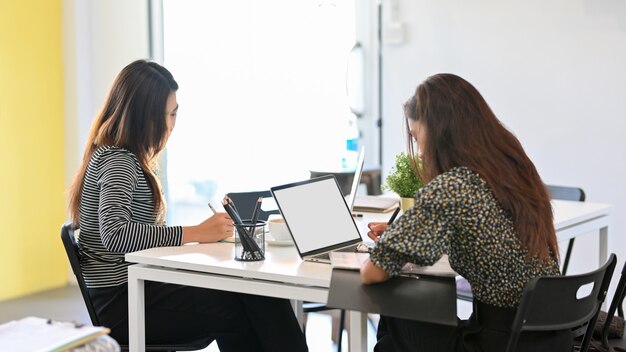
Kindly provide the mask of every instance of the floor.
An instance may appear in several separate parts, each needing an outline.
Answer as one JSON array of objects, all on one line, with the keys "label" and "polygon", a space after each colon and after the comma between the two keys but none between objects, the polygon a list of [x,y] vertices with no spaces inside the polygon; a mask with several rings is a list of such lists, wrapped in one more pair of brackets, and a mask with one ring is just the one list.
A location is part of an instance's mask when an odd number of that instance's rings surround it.
[{"label": "floor", "polygon": [[[34,316],[48,318],[55,320],[89,323],[90,319],[77,286],[69,286],[34,294],[15,299],[0,302],[0,324],[28,316]],[[308,317],[306,332],[310,352],[317,352],[336,351],[336,346],[331,339],[331,316],[323,313],[310,313]],[[372,351],[375,340],[375,331],[372,324],[368,324],[368,351]],[[342,340],[342,351],[348,351],[347,334],[345,331]],[[220,352],[214,342],[203,351],[205,352]]]},{"label": "floor", "polygon": [[77,286],[67,286],[21,297],[16,299],[8,300],[0,302],[0,323],[2,323],[28,316],[35,316],[65,321],[74,321],[84,323],[90,323],[89,315],[84,305],[80,291]]}]

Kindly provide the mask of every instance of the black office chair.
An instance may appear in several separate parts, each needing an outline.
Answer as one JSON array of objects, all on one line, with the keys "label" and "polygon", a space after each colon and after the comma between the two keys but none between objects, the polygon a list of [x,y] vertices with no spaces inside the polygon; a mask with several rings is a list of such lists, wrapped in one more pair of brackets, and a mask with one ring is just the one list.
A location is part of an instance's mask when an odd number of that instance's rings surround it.
[{"label": "black office chair", "polygon": [[[235,192],[227,193],[227,195],[233,202],[242,219],[247,219],[251,218],[254,208],[259,197],[266,198],[272,198],[272,195],[270,191],[252,191],[248,192]],[[312,302],[303,302],[303,313],[309,313],[330,310],[335,308],[330,308],[323,304]],[[338,345],[338,352],[341,352],[341,347],[342,333],[344,329],[345,310],[341,310],[340,314],[338,331],[339,329],[337,347]],[[270,214],[280,214],[280,210],[276,209],[265,211],[261,209],[259,216],[259,220],[267,220]]]},{"label": "black office chair", "polygon": [[[553,199],[561,200],[578,201],[582,202],[585,201],[585,193],[581,188],[564,186],[550,185],[546,185],[547,188],[551,195],[552,200]],[[571,238],[569,241],[565,257],[563,262],[562,275],[566,275],[575,239]]]},{"label": "black office chair", "polygon": [[[78,244],[74,235],[74,231],[70,220],[61,227],[61,238],[70,264],[77,281],[92,323],[95,326],[101,326],[101,325],[90,297],[83,277],[80,265],[80,256]],[[182,344],[156,345],[146,345],[146,351],[194,351],[201,350],[207,347],[214,339],[210,337],[201,339]],[[120,348],[124,351],[128,351],[128,346],[122,344]]]},{"label": "black office chair", "polygon": [[[236,207],[241,219],[251,219],[255,207],[259,197],[266,198],[272,198],[272,195],[270,191],[254,191],[250,192],[231,192],[226,195],[232,200]],[[259,209],[258,220],[268,220],[269,216],[273,214],[280,214],[279,208],[266,211],[267,210]]]},{"label": "black office chair", "polygon": [[602,330],[601,341],[603,346],[608,349],[609,347],[618,348],[621,350],[626,351],[626,327],[623,326],[622,337],[610,337],[609,335],[610,327],[616,311],[618,312],[618,316],[624,319],[623,305],[626,294],[626,261],[622,269],[622,270],[620,279],[610,306],[607,315],[604,326],[602,326]]},{"label": "black office chair", "polygon": [[[520,334],[524,331],[552,331],[572,329],[584,336],[579,352],[587,352],[600,308],[605,299],[610,282],[617,260],[615,254],[611,254],[608,261],[600,268],[589,273],[579,275],[569,276],[538,277],[531,280],[524,289],[521,301],[511,328],[511,332],[506,351],[512,352],[516,350]],[[579,296],[584,294],[589,284],[593,284],[590,293],[583,297]]]},{"label": "black office chair", "polygon": [[[585,193],[581,188],[564,186],[546,185],[552,199],[575,201],[585,201]],[[473,296],[469,282],[464,278],[460,278],[457,282],[457,297],[462,300],[469,301],[473,301]],[[566,275],[575,239],[571,238],[569,241],[565,256],[563,262],[562,275]]]}]

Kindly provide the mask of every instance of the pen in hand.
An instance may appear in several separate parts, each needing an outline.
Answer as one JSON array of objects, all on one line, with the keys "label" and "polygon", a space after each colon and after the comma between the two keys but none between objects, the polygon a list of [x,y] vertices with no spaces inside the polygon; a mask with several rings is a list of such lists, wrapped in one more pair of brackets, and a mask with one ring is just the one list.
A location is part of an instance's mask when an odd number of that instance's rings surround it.
[{"label": "pen in hand", "polygon": [[214,208],[210,202],[207,204],[210,209],[211,210],[213,214],[217,214],[218,213],[216,209]]},{"label": "pen in hand", "polygon": [[386,229],[387,227],[393,223],[399,213],[401,207],[397,207],[390,218],[385,225],[379,222],[373,222],[368,224],[368,227],[370,230],[367,234],[370,238],[376,242]]},{"label": "pen in hand", "polygon": [[387,225],[391,225],[394,221],[398,214],[400,210],[400,207],[397,207],[393,213],[390,219],[388,220]]}]

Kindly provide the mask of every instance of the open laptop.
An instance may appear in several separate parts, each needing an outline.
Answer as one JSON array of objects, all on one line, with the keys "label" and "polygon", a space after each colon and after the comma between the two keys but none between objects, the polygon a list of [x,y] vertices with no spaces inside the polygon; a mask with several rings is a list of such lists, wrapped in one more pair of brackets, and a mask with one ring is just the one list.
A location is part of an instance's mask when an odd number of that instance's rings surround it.
[{"label": "open laptop", "polygon": [[[297,182],[271,187],[271,192],[280,210],[301,258],[308,261],[330,263],[329,252],[334,251],[356,251],[362,241],[359,231],[344,197],[334,176],[329,175]],[[367,251],[366,245],[363,250]]]},{"label": "open laptop", "polygon": [[364,146],[362,146],[359,153],[356,166],[350,193],[348,196],[347,201],[350,211],[353,211],[354,204],[356,197],[361,178],[364,165]]}]

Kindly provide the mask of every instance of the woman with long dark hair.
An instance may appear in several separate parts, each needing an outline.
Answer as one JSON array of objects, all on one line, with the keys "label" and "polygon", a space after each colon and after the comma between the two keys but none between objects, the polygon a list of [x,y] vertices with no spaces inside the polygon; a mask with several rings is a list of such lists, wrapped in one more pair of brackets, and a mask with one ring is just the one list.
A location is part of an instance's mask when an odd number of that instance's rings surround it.
[{"label": "woman with long dark hair", "polygon": [[[398,274],[405,263],[410,262],[420,265],[431,265],[447,253],[452,268],[470,282],[474,298],[474,311],[469,321],[460,321],[459,328],[386,317],[381,318],[375,351],[472,351],[499,352],[506,348],[510,327],[526,283],[536,276],[559,275],[558,250],[549,194],[536,169],[516,137],[502,125],[478,91],[468,82],[454,74],[438,74],[430,77],[417,87],[415,94],[405,105],[405,114],[409,154],[422,160],[420,167],[414,162],[414,170],[426,185],[415,194],[415,205],[392,224],[371,223],[368,235],[378,243],[361,269],[362,281],[367,284],[380,282]],[[569,331],[524,333],[517,351],[571,351],[572,339]]]},{"label": "woman with long dark hair", "polygon": [[[123,254],[154,247],[178,246],[191,242],[215,242],[233,235],[233,223],[226,213],[217,213],[196,226],[164,226],[165,205],[158,180],[155,174],[157,157],[164,147],[175,125],[178,108],[176,97],[178,85],[168,70],[154,62],[138,60],[125,67],[117,76],[102,110],[93,122],[82,162],[69,192],[69,210],[75,228],[80,227],[79,250],[83,275],[100,322],[111,329],[111,336],[122,344],[128,344],[128,312],[127,267]],[[183,343],[209,336],[215,338],[221,351],[307,351],[306,342],[288,300],[153,282],[146,282],[145,332],[147,344],[162,344]]]}]

